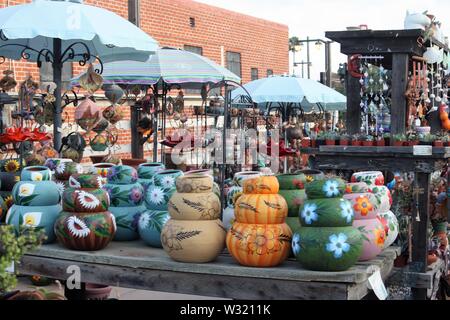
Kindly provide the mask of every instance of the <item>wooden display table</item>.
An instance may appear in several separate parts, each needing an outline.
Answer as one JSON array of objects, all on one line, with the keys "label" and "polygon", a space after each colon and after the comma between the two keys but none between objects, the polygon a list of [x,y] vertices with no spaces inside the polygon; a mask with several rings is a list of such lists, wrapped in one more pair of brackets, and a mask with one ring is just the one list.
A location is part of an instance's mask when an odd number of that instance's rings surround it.
[{"label": "wooden display table", "polygon": [[24,256],[18,270],[23,274],[32,275],[36,274],[65,281],[70,275],[66,271],[69,266],[76,265],[81,269],[82,282],[93,283],[131,288],[236,299],[294,299],[349,300],[362,299],[369,293],[368,278],[378,267],[384,280],[393,270],[393,263],[399,252],[398,248],[392,247],[388,248],[374,260],[359,263],[347,271],[341,272],[315,272],[302,269],[296,260],[289,260],[275,268],[252,268],[240,266],[227,254],[223,254],[213,263],[201,264],[179,263],[170,259],[163,250],[149,247],[139,240],[132,242],[112,242],[106,249],[96,252],[81,252],[68,250],[57,244],[44,245],[37,250]]}]

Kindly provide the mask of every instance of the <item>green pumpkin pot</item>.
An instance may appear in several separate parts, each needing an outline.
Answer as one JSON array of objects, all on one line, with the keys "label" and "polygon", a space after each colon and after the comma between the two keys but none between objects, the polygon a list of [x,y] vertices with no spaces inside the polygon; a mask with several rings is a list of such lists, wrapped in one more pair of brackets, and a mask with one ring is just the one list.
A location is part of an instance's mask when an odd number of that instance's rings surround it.
[{"label": "green pumpkin pot", "polygon": [[138,175],[136,169],[130,166],[124,165],[119,165],[113,167],[109,169],[107,179],[108,179],[108,183],[113,184],[132,184],[136,183],[138,179]]},{"label": "green pumpkin pot", "polygon": [[301,226],[301,225],[300,221],[298,217],[287,217],[285,221],[287,225],[291,228],[292,232],[296,232]]},{"label": "green pumpkin pot", "polygon": [[345,191],[346,185],[345,181],[339,178],[335,178],[337,179],[316,180],[306,184],[306,193],[309,199],[332,198],[338,198],[343,196]]},{"label": "green pumpkin pot", "polygon": [[102,186],[106,183],[106,179],[99,175],[95,174],[75,174],[70,176],[68,181],[69,183],[69,187],[74,188],[90,188],[88,189],[97,188],[102,188]]},{"label": "green pumpkin pot", "polygon": [[31,167],[26,167],[22,170],[21,175],[21,181],[48,181],[52,180],[52,173],[50,169],[48,167],[44,166],[29,166]]},{"label": "green pumpkin pot", "polygon": [[280,190],[289,190],[304,189],[304,186],[306,182],[306,176],[302,173],[298,173],[294,174],[281,174],[276,176],[278,180],[280,186]]},{"label": "green pumpkin pot", "polygon": [[101,189],[86,188],[84,189],[67,188],[63,194],[63,210],[70,212],[103,212],[108,210],[110,204],[110,200],[109,196],[107,192]]},{"label": "green pumpkin pot", "polygon": [[317,271],[343,271],[348,269],[356,263],[362,251],[362,241],[361,234],[356,228],[350,227],[311,228],[307,228],[301,227],[294,235],[292,241],[292,250],[296,258],[304,268]]},{"label": "green pumpkin pot", "polygon": [[14,187],[12,191],[13,198],[15,204],[23,206],[50,206],[59,204],[61,200],[61,195],[59,191],[58,187],[56,183],[52,181],[42,181],[38,182],[28,181],[24,181],[22,182],[18,182]]},{"label": "green pumpkin pot", "polygon": [[291,217],[296,217],[298,218],[299,209],[300,207],[304,202],[307,198],[305,191],[306,190],[302,190],[296,189],[298,190],[279,190],[279,194],[285,199],[288,205],[288,216]]},{"label": "green pumpkin pot", "polygon": [[117,230],[113,240],[116,241],[130,241],[135,240],[139,238],[138,229],[138,222],[142,213],[148,211],[144,205],[139,206],[127,207],[110,207],[109,210],[115,217],[117,228]]},{"label": "green pumpkin pot", "polygon": [[155,162],[151,162],[149,163],[144,163],[139,165],[138,170],[138,177],[141,179],[147,179],[151,180],[155,174],[165,170],[165,165],[161,163]]},{"label": "green pumpkin pot", "polygon": [[144,200],[144,188],[140,183],[136,182],[137,183],[123,185],[113,184],[107,184],[102,188],[109,193],[111,201],[111,206],[118,207],[123,207],[138,206],[142,204]]},{"label": "green pumpkin pot", "polygon": [[308,169],[304,170],[300,170],[295,173],[299,174],[303,174],[305,175],[306,183],[309,183],[313,181],[320,180],[324,180],[325,178],[325,176],[323,172],[319,170],[315,170]]},{"label": "green pumpkin pot", "polygon": [[354,219],[354,211],[352,208],[352,204],[350,201],[339,198],[332,198],[328,199],[318,199],[306,200],[302,206],[300,207],[299,214],[301,225],[305,227],[344,227],[351,226]]},{"label": "green pumpkin pot", "polygon": [[170,217],[168,211],[163,211],[149,210],[141,214],[138,224],[138,230],[140,238],[147,244],[153,247],[162,248],[161,237],[162,228],[169,221]]}]

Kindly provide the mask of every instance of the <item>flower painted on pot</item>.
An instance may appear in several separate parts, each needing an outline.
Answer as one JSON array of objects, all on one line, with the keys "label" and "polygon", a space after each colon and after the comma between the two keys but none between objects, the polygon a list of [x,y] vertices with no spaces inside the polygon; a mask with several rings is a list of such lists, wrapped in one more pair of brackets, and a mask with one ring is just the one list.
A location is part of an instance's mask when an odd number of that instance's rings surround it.
[{"label": "flower painted on pot", "polygon": [[354,212],[350,202],[348,201],[341,201],[340,205],[341,211],[341,215],[346,221],[348,223],[352,222],[352,221],[354,217]]},{"label": "flower painted on pot", "polygon": [[63,183],[65,182],[57,181],[56,184],[59,192],[61,196],[62,196],[66,188],[65,184]]},{"label": "flower painted on pot", "polygon": [[263,255],[278,251],[281,249],[281,245],[277,238],[272,230],[266,230],[266,228],[259,227],[256,229],[256,233],[250,233],[247,237],[248,248],[249,252],[258,254],[259,255]]},{"label": "flower painted on pot", "polygon": [[66,168],[66,162],[61,162],[56,166],[55,171],[59,174],[63,174]]},{"label": "flower painted on pot", "polygon": [[161,180],[161,184],[163,188],[173,188],[175,185],[175,179],[173,177],[169,176],[163,176]]},{"label": "flower painted on pot", "polygon": [[28,212],[23,215],[23,225],[31,227],[38,227],[40,223],[42,215],[42,212]]},{"label": "flower painted on pot", "polygon": [[141,228],[147,228],[149,224],[150,220],[150,215],[146,212],[145,212],[140,215],[138,223]]},{"label": "flower painted on pot", "polygon": [[377,228],[373,230],[373,231],[375,235],[375,243],[378,247],[383,248],[384,248],[384,246],[386,238],[386,234],[384,229],[380,228]]},{"label": "flower painted on pot", "polygon": [[42,173],[38,172],[31,172],[31,181],[43,181],[43,177]]},{"label": "flower painted on pot", "polygon": [[12,195],[8,195],[4,200],[5,206],[6,204],[7,209],[11,208],[12,205],[14,205],[14,201]]},{"label": "flower painted on pot", "polygon": [[130,192],[129,199],[132,203],[137,204],[138,204],[142,202],[143,195],[142,190],[141,188],[133,188]]},{"label": "flower painted on pot", "polygon": [[359,196],[356,200],[356,202],[353,207],[355,211],[359,212],[361,215],[362,216],[366,216],[374,209],[372,204],[369,200],[368,197],[363,196]]},{"label": "flower painted on pot", "polygon": [[77,195],[78,200],[82,206],[86,209],[95,209],[99,204],[100,206],[100,201],[92,194],[88,192],[84,191],[80,190],[82,191],[78,191],[78,197]]},{"label": "flower painted on pot", "polygon": [[16,172],[20,169],[20,165],[18,161],[16,160],[9,160],[5,163],[4,168],[6,172]]},{"label": "flower painted on pot", "polygon": [[84,221],[75,216],[72,216],[67,219],[67,226],[69,231],[74,238],[85,238],[90,235],[91,230],[89,229]]},{"label": "flower painted on pot", "polygon": [[21,184],[19,188],[19,196],[22,197],[27,197],[32,195],[35,189],[35,185],[31,184]]},{"label": "flower painted on pot", "polygon": [[299,179],[293,179],[293,183],[295,187],[296,186],[297,189],[304,189],[304,185],[303,181],[302,181]]},{"label": "flower painted on pot", "polygon": [[107,183],[106,178],[102,177],[104,176],[99,175],[97,178],[98,188],[103,188],[103,186]]},{"label": "flower painted on pot", "polygon": [[306,224],[312,224],[313,221],[317,221],[318,220],[318,216],[316,212],[317,208],[317,205],[313,203],[308,203],[310,204],[306,204],[301,212],[301,217],[305,220]]},{"label": "flower painted on pot", "polygon": [[328,180],[323,186],[323,192],[324,192],[326,197],[335,197],[339,195],[340,193],[339,188],[339,184],[337,181],[333,180]]},{"label": "flower painted on pot", "polygon": [[347,242],[347,236],[343,233],[339,233],[338,235],[334,234],[332,234],[329,238],[330,242],[326,244],[326,250],[329,252],[333,253],[334,258],[338,259],[342,257],[344,253],[349,251],[350,250],[350,246]]},{"label": "flower painted on pot", "polygon": [[300,235],[297,233],[295,233],[292,239],[292,250],[295,256],[299,254],[301,250],[300,241]]},{"label": "flower painted on pot", "polygon": [[306,175],[306,182],[309,183],[313,181],[314,181],[314,177],[309,175]]},{"label": "flower painted on pot", "polygon": [[77,180],[72,176],[70,176],[69,181],[69,186],[72,188],[80,189],[81,187],[81,185],[79,181]]},{"label": "flower painted on pot", "polygon": [[150,190],[150,195],[149,200],[152,204],[159,205],[163,203],[164,199],[164,190],[158,187],[155,187]]}]

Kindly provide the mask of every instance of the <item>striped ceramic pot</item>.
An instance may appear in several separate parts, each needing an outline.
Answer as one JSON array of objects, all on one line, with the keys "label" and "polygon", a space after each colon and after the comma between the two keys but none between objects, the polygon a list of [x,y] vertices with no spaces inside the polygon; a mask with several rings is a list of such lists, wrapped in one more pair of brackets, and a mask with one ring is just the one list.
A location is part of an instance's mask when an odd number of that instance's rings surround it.
[{"label": "striped ceramic pot", "polygon": [[162,228],[169,221],[170,217],[168,211],[147,210],[141,214],[138,223],[138,230],[140,238],[147,244],[153,247],[162,248],[161,237]]},{"label": "striped ceramic pot", "polygon": [[113,241],[130,241],[135,240],[139,238],[138,229],[138,222],[140,218],[141,214],[145,213],[147,210],[143,204],[139,206],[123,207],[110,207],[109,210],[114,216],[116,221],[117,226],[117,230]]},{"label": "striped ceramic pot", "polygon": [[12,190],[12,194],[15,204],[23,206],[50,206],[59,204],[61,200],[61,195],[59,191],[58,187],[56,183],[52,181],[42,181],[38,182],[32,181],[21,181],[16,184]]},{"label": "striped ceramic pot", "polygon": [[52,180],[52,173],[50,169],[48,167],[44,166],[32,166],[28,167],[25,167],[21,172],[21,181],[47,181]]}]

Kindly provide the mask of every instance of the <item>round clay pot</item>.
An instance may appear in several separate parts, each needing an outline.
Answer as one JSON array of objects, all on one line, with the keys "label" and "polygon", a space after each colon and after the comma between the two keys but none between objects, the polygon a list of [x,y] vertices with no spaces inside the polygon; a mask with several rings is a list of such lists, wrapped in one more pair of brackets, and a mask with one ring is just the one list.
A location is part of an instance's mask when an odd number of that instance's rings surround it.
[{"label": "round clay pot", "polygon": [[80,164],[73,162],[68,162],[64,161],[58,163],[55,169],[55,178],[58,180],[69,180],[70,176],[74,174],[79,174],[83,173],[83,168]]},{"label": "round clay pot", "polygon": [[300,173],[295,173],[297,174],[280,174],[276,176],[278,180],[280,188],[280,190],[289,190],[304,189],[304,185],[306,182],[306,177],[304,174]]},{"label": "round clay pot", "polygon": [[155,186],[160,187],[167,189],[175,188],[176,179],[181,176],[183,176],[183,172],[180,170],[164,170],[160,172],[156,174],[155,174],[153,178]]},{"label": "round clay pot", "polygon": [[373,219],[354,220],[353,227],[357,228],[361,233],[363,241],[363,249],[359,258],[359,261],[363,261],[370,260],[374,259],[378,254],[380,254],[384,247],[386,236],[384,227],[379,219],[377,218]]},{"label": "round clay pot", "polygon": [[227,206],[234,208],[234,205],[240,195],[242,195],[243,192],[242,187],[236,186],[232,186],[228,191],[226,196]]},{"label": "round clay pot", "polygon": [[235,220],[234,207],[229,207],[229,206],[225,208],[222,213],[222,221],[224,225],[224,227],[228,230],[230,229]]},{"label": "round clay pot", "polygon": [[300,207],[304,202],[307,198],[306,193],[304,189],[300,190],[299,189],[293,190],[284,190],[280,189],[279,194],[286,200],[288,207],[288,216],[290,217],[294,217],[298,218],[299,211]]},{"label": "round clay pot", "polygon": [[325,141],[325,145],[332,146],[336,144],[336,140],[334,139],[326,139]]},{"label": "round clay pot", "polygon": [[354,218],[354,212],[350,202],[341,198],[333,198],[327,199],[313,199],[305,200],[304,204],[300,207],[299,214],[301,225],[305,227],[344,227],[351,226]]},{"label": "round clay pot", "polygon": [[261,173],[258,171],[244,171],[235,173],[233,178],[234,182],[237,186],[243,187],[243,181],[247,180],[248,179],[257,177],[261,176]]},{"label": "round clay pot", "polygon": [[390,190],[385,186],[373,186],[371,189],[372,193],[374,194],[377,201],[376,202],[377,212],[386,212],[390,210],[392,203],[392,198]]},{"label": "round clay pot", "polygon": [[136,169],[130,166],[124,165],[119,165],[111,168],[109,170],[107,178],[109,184],[132,184],[136,183],[138,179],[138,175]]},{"label": "round clay pot", "polygon": [[308,170],[300,170],[295,173],[301,173],[305,175],[307,184],[308,183],[311,182],[315,180],[322,180],[326,177],[325,176],[322,171],[316,170],[306,169]]},{"label": "round clay pot", "polygon": [[284,198],[278,194],[242,194],[235,203],[235,215],[236,221],[241,223],[264,224],[282,224],[287,216],[287,204]]},{"label": "round clay pot", "polygon": [[144,200],[144,189],[141,184],[137,183],[125,184],[113,184],[109,183],[103,186],[103,188],[109,195],[111,203],[111,206],[118,207],[140,206]]},{"label": "round clay pot", "polygon": [[138,175],[140,179],[153,179],[153,176],[157,173],[162,171],[165,170],[165,165],[161,163],[156,162],[153,162],[149,163],[144,163],[139,165],[138,170]]},{"label": "round clay pot", "polygon": [[106,300],[108,299],[112,289],[112,287],[104,285],[93,284],[91,283],[86,283],[85,288],[84,296],[85,300]]},{"label": "round clay pot", "polygon": [[342,197],[345,191],[346,182],[339,178],[332,178],[334,179],[317,180],[307,183],[305,188],[308,199],[334,198],[338,197]]},{"label": "round clay pot", "polygon": [[102,212],[107,211],[110,204],[110,198],[107,192],[101,189],[93,188],[77,189],[68,187],[63,194],[63,210],[70,212],[91,212],[89,213]]},{"label": "round clay pot", "polygon": [[364,171],[362,172],[357,172],[353,174],[351,178],[351,182],[363,182],[367,183],[368,186],[371,187],[375,185],[380,186],[384,185],[384,177],[381,171]]},{"label": "round clay pot", "polygon": [[219,198],[213,193],[183,193],[175,192],[171,197],[168,203],[168,210],[172,219],[183,220],[215,220],[220,218],[221,212],[221,203]]},{"label": "round clay pot", "polygon": [[350,142],[350,141],[346,139],[343,139],[339,140],[339,145],[344,146],[348,146]]},{"label": "round clay pot", "polygon": [[21,175],[20,180],[23,181],[47,181],[52,180],[52,173],[50,169],[48,167],[44,166],[29,166],[31,167],[26,167],[21,171]]},{"label": "round clay pot", "polygon": [[359,231],[352,227],[307,228],[302,227],[293,235],[292,242],[292,250],[296,258],[304,268],[316,271],[343,271],[348,269],[356,263],[362,252],[362,246],[361,235]]},{"label": "round clay pot", "polygon": [[43,181],[39,182],[27,181],[21,182],[16,183],[12,191],[12,194],[15,204],[23,206],[50,206],[59,204],[61,200],[61,196],[59,192],[58,188],[55,182],[51,181]]},{"label": "round clay pot", "polygon": [[161,233],[161,241],[164,249],[169,256],[173,259],[180,262],[203,263],[215,260],[222,251],[225,244],[226,230],[220,220],[202,220],[194,221],[170,219],[164,226]]},{"label": "round clay pot", "polygon": [[101,177],[106,178],[110,169],[115,166],[114,164],[110,163],[96,163],[90,168],[89,173],[94,174],[100,175]]},{"label": "round clay pot", "polygon": [[274,176],[261,176],[254,178],[250,178],[243,181],[243,192],[246,194],[277,194],[279,190],[279,184],[277,178]]},{"label": "round clay pot", "polygon": [[167,222],[170,218],[169,212],[165,211],[147,210],[141,214],[138,223],[138,232],[141,239],[148,245],[153,247],[162,248],[161,237],[161,233],[162,229]]},{"label": "round clay pot", "polygon": [[184,193],[208,193],[212,192],[213,186],[213,180],[211,176],[206,175],[188,174],[190,175],[181,176],[176,179],[176,186],[177,192]]},{"label": "round clay pot", "polygon": [[95,174],[74,174],[69,177],[68,183],[69,181],[69,187],[74,188],[102,188],[106,181],[102,176]]},{"label": "round clay pot", "polygon": [[172,196],[176,191],[176,187],[166,189],[159,186],[153,185],[149,187],[144,196],[145,202],[145,206],[150,210],[164,211],[168,211],[168,205],[169,201]]},{"label": "round clay pot", "polygon": [[349,200],[355,215],[355,219],[372,219],[376,218],[377,210],[377,200],[372,193],[355,193],[349,194],[344,195],[344,199]]},{"label": "round clay pot", "polygon": [[113,239],[115,241],[130,241],[135,240],[139,238],[138,229],[138,222],[140,218],[141,214],[145,213],[147,209],[143,204],[139,206],[123,207],[110,207],[109,210],[115,217],[117,228],[117,230]]},{"label": "round clay pot", "polygon": [[346,194],[359,193],[363,193],[370,192],[370,190],[368,186],[365,182],[358,182],[354,183],[347,183],[345,192]]},{"label": "round clay pot", "polygon": [[153,179],[144,179],[138,178],[137,182],[142,185],[142,186],[144,190],[144,192],[148,192],[147,191],[153,184]]},{"label": "round clay pot", "polygon": [[399,233],[399,223],[397,218],[393,212],[391,211],[386,211],[388,212],[379,213],[380,218],[385,219],[386,223],[385,229],[387,229],[387,235],[386,240],[384,245],[384,249],[392,245],[395,241]]}]

